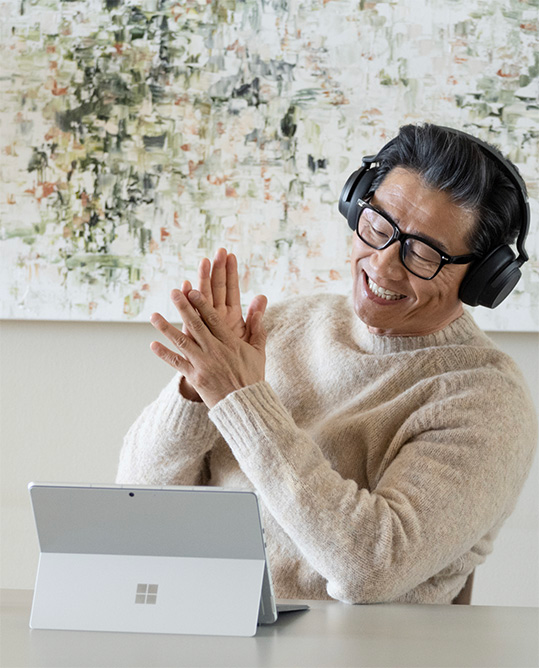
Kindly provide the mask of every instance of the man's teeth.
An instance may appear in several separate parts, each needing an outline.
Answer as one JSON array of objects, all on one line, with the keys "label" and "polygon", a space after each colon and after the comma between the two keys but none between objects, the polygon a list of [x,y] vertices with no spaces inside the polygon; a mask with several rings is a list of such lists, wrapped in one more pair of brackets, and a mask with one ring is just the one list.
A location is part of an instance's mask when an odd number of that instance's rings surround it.
[{"label": "man's teeth", "polygon": [[405,296],[385,289],[379,286],[368,276],[368,284],[370,289],[374,294],[387,300],[396,300],[400,299]]}]

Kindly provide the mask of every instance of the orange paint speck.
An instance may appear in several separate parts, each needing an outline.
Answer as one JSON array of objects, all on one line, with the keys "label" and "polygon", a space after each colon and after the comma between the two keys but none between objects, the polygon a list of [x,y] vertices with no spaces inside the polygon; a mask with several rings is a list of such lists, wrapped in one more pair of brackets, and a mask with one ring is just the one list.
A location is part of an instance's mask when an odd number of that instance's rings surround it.
[{"label": "orange paint speck", "polygon": [[513,78],[517,76],[519,76],[515,73],[509,72],[504,72],[501,68],[495,73],[499,76],[503,78]]},{"label": "orange paint speck", "polygon": [[37,185],[30,189],[27,189],[23,192],[33,195],[40,204],[41,200],[47,197],[51,194],[56,190],[56,183],[44,182],[39,182]]},{"label": "orange paint speck", "polygon": [[69,88],[65,87],[59,87],[57,81],[55,80],[54,79],[53,84],[51,91],[53,95],[58,96],[66,95]]}]

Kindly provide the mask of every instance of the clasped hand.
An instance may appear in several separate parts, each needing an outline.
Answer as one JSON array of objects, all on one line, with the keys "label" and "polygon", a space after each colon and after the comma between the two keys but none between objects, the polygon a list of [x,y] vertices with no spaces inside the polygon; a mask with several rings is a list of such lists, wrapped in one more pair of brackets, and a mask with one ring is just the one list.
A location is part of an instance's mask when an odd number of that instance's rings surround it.
[{"label": "clasped hand", "polygon": [[151,324],[172,342],[179,352],[173,351],[157,341],[151,343],[151,351],[185,376],[186,386],[182,390],[186,397],[195,399],[199,397],[210,408],[230,393],[239,389],[263,380],[265,375],[265,353],[266,333],[261,321],[268,300],[261,295],[254,298],[249,307],[246,320],[242,317],[236,257],[219,248],[212,268],[209,260],[205,258],[199,266],[199,290],[193,290],[189,282],[185,281],[181,290],[172,290],[171,297],[184,323],[181,331],[166,320],[161,314],[153,313],[150,319]]}]

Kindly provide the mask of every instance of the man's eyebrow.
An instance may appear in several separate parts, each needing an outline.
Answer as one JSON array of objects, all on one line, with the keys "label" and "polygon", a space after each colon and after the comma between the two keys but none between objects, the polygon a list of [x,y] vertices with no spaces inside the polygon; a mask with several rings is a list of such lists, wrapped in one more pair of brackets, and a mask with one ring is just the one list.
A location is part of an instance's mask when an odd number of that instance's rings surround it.
[{"label": "man's eyebrow", "polygon": [[[412,231],[407,233],[418,237],[424,240],[446,254],[449,255],[447,248],[444,243],[427,235],[412,230]],[[397,225],[400,230],[400,225],[401,221],[397,218],[393,218],[383,207],[379,205],[375,205],[375,208],[382,213],[391,221]]]}]

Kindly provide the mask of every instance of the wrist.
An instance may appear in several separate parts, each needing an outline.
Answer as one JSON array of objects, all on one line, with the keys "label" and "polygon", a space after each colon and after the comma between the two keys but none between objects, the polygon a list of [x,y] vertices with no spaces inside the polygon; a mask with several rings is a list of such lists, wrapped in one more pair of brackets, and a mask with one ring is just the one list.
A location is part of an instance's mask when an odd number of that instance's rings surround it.
[{"label": "wrist", "polygon": [[181,396],[190,401],[198,402],[202,402],[201,397],[191,384],[186,380],[185,376],[182,376],[179,385],[179,392]]}]

